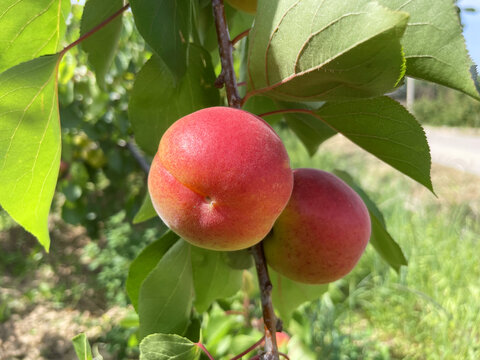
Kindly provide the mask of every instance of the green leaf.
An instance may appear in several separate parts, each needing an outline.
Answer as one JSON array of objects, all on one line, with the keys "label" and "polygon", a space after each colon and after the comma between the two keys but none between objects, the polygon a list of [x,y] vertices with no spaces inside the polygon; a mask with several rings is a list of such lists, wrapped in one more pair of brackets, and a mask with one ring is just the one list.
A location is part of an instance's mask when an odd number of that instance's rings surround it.
[{"label": "green leaf", "polygon": [[408,263],[400,247],[387,231],[383,215],[376,205],[365,192],[353,179],[347,172],[339,170],[332,171],[343,180],[359,194],[368,208],[371,220],[372,231],[371,234],[370,243],[384,260],[396,271],[399,272],[401,266],[407,266]]},{"label": "green leaf", "polygon": [[154,208],[148,191],[147,192],[143,202],[140,208],[136,214],[133,220],[133,224],[137,224],[148,220],[157,216],[157,214]]},{"label": "green leaf", "polygon": [[244,270],[251,268],[254,264],[253,258],[248,248],[243,250],[223,252],[224,259],[226,264],[231,268],[235,270]]},{"label": "green leaf", "polygon": [[303,284],[289,279],[281,275],[269,267],[269,272],[272,284],[273,285],[272,296],[273,305],[278,312],[283,321],[287,321],[289,320],[294,310],[304,303],[317,299],[323,295],[328,289],[328,284],[318,285]]},{"label": "green leaf", "polygon": [[461,26],[454,0],[378,0],[384,5],[394,10],[402,10],[410,13],[410,18],[402,42],[407,62],[407,75],[433,82],[461,91],[475,98],[480,100],[480,86],[475,68],[466,48]]},{"label": "green leaf", "polygon": [[[271,112],[279,109],[279,105],[277,101],[265,96],[255,96],[249,98],[242,107],[242,109],[249,112],[257,115],[261,115],[265,113]],[[281,121],[284,116],[283,114],[277,114],[273,115],[265,116],[264,120],[271,124],[277,123],[277,122]]]},{"label": "green leaf", "polygon": [[[120,37],[122,25],[122,16],[116,18],[100,30],[85,40],[81,44],[82,48],[88,55],[88,60],[95,71],[97,82],[102,89],[105,89],[105,76],[109,67],[114,59],[115,53]],[[88,0],[85,5],[81,21],[80,34],[83,35],[92,29],[120,9],[123,5],[123,0]]]},{"label": "green leaf", "polygon": [[170,248],[180,238],[176,234],[169,230],[161,238],[150,244],[145,248],[142,251],[130,265],[128,276],[126,283],[126,291],[134,307],[138,312],[138,301],[141,285],[148,275],[155,267]]},{"label": "green leaf", "polygon": [[191,45],[189,49],[189,66],[185,75],[176,88],[174,80],[163,61],[157,56],[153,56],[145,65],[137,76],[129,103],[129,117],[134,131],[137,144],[146,152],[152,155],[156,153],[160,139],[169,126],[182,117],[193,112],[206,107],[219,105],[219,91],[214,87],[215,75],[211,63],[210,56],[201,48]]},{"label": "green leaf", "polygon": [[85,334],[86,333],[81,333],[72,338],[72,342],[74,347],[75,352],[79,360],[93,360],[93,357],[91,348],[88,340]]},{"label": "green leaf", "polygon": [[194,305],[198,313],[204,313],[213,301],[220,299],[229,297],[233,295],[241,289],[242,281],[242,270],[235,270],[228,266],[224,253],[217,251],[207,250],[196,247],[192,247],[192,260],[193,276],[195,291],[195,301]]},{"label": "green leaf", "polygon": [[433,192],[433,189],[430,176],[431,160],[429,148],[425,134],[421,126],[415,119],[404,107],[394,100],[388,97],[378,97],[380,98],[334,103],[328,103],[315,112],[324,122],[362,148],[426,187]]},{"label": "green leaf", "polygon": [[[297,136],[305,146],[311,157],[315,154],[320,144],[337,133],[335,130],[317,119],[314,115],[300,112],[292,113],[285,112],[285,113],[274,114],[263,117],[268,123],[273,124],[283,119]],[[241,109],[260,115],[281,109],[287,110],[290,109],[303,109],[310,110],[317,109],[325,102],[296,103],[298,102],[282,102],[263,96],[254,96],[249,98]]]},{"label": "green leaf", "polygon": [[310,156],[314,155],[318,149],[319,145],[337,133],[337,132],[311,115],[302,113],[290,113],[285,115],[285,119],[288,125],[293,131],[305,146]]},{"label": "green leaf", "polygon": [[187,339],[177,335],[167,334],[152,334],[143,339],[143,340],[140,344],[140,360],[195,360],[199,358],[200,350],[194,343]]},{"label": "green leaf", "polygon": [[394,12],[370,0],[347,1],[329,0],[322,1],[312,0],[278,0],[273,7],[270,0],[260,0],[254,26],[250,35],[249,68],[249,87],[252,95],[258,93],[285,100],[294,101],[337,100],[379,96],[394,88],[403,76],[405,69],[404,59],[400,42],[408,20],[408,14],[404,12]]},{"label": "green leaf", "polygon": [[65,21],[69,14],[70,8],[70,0],[0,0],[0,73],[9,68],[22,62],[47,54],[56,53],[59,48],[66,29]]},{"label": "green leaf", "polygon": [[136,26],[139,31],[145,40],[162,59],[173,76],[174,83],[183,76],[187,68],[187,44],[190,37],[191,5],[190,0],[131,0],[130,2],[135,21]]},{"label": "green leaf", "polygon": [[156,332],[183,334],[187,328],[192,308],[193,292],[194,294],[191,258],[191,246],[182,239],[173,245],[165,254],[144,281],[140,288],[138,308],[140,323],[139,333],[141,338]]},{"label": "green leaf", "polygon": [[384,260],[398,273],[401,266],[407,266],[408,264],[407,260],[400,247],[391,236],[388,232],[385,226],[375,214],[375,213],[369,210],[372,227],[372,232],[370,242],[375,249]]},{"label": "green leaf", "polygon": [[60,137],[60,129],[56,83],[57,65],[61,56],[57,54],[38,58],[16,66],[0,74],[0,204],[14,220],[35,236],[48,252],[50,242],[47,220],[58,176],[61,150]]}]

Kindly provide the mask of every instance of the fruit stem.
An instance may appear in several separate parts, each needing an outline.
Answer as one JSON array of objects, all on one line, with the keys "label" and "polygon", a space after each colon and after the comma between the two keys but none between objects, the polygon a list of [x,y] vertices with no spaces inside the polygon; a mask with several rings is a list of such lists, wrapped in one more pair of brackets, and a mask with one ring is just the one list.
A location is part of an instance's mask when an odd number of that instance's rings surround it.
[{"label": "fruit stem", "polygon": [[[255,261],[259,282],[265,332],[265,353],[262,358],[265,360],[279,360],[279,355],[276,342],[276,333],[277,319],[275,315],[271,298],[272,285],[269,276],[262,243],[261,242],[250,249]],[[222,68],[222,79],[225,85],[228,103],[230,107],[241,109],[242,100],[238,91],[233,63],[232,44],[230,37],[223,4],[223,0],[212,0],[212,4],[215,21],[220,56]]]}]

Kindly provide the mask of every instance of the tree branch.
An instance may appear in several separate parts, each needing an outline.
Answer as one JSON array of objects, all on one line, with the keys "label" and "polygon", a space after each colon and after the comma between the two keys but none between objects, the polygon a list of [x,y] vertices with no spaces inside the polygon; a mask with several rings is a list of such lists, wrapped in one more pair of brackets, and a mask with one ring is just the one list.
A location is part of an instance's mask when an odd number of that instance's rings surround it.
[{"label": "tree branch", "polygon": [[130,141],[129,140],[126,144],[127,149],[129,150],[133,157],[134,158],[145,173],[148,174],[150,169],[150,166],[146,159],[144,158],[136,144]]},{"label": "tree branch", "polygon": [[259,283],[265,332],[265,352],[263,359],[266,360],[278,360],[279,358],[278,350],[276,341],[277,319],[275,315],[271,298],[272,284],[269,277],[268,270],[263,248],[263,243],[261,242],[251,248],[251,252],[254,258]]},{"label": "tree branch", "polygon": [[[261,297],[265,334],[265,354],[262,356],[264,360],[279,360],[279,355],[276,342],[276,332],[277,320],[273,308],[271,297],[272,284],[269,277],[262,244],[261,242],[250,249],[255,260],[261,293]],[[242,102],[238,91],[233,63],[232,46],[226,20],[224,8],[222,0],[212,0],[219,50],[222,68],[222,79],[225,85],[229,105],[234,108],[240,109]]]},{"label": "tree branch", "polygon": [[221,62],[223,79],[226,89],[228,102],[230,106],[239,109],[241,106],[241,98],[238,92],[235,73],[233,65],[232,45],[231,44],[229,32],[226,20],[224,8],[222,0],[212,0],[212,3],[215,21]]}]

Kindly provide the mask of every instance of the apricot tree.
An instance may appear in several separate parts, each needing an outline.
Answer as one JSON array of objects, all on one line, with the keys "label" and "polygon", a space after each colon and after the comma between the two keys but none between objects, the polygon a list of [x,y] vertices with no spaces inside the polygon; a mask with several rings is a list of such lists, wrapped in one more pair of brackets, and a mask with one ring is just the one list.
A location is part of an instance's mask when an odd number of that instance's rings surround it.
[{"label": "apricot tree", "polygon": [[[262,120],[286,124],[313,156],[322,142],[338,133],[433,192],[430,175],[431,159],[424,131],[411,113],[386,94],[401,86],[407,76],[442,84],[480,100],[480,90],[476,69],[466,50],[454,0],[289,0],[229,1],[235,9],[218,0],[87,0],[84,8],[79,39],[65,46],[63,40],[70,9],[70,0],[3,0],[0,5],[0,205],[49,251],[50,239],[47,221],[59,171],[61,156],[61,119],[58,109],[57,80],[66,53],[78,45],[88,54],[89,65],[95,72],[98,86],[104,90],[106,72],[113,61],[122,24],[122,15],[131,8],[137,29],[151,49],[152,55],[137,75],[127,110],[132,133],[146,160],[153,159],[150,192],[136,217],[137,222],[157,216],[152,204],[172,229],[143,250],[131,265],[126,289],[139,318],[141,359],[198,359],[201,351],[212,359],[201,340],[201,315],[216,301],[239,291],[243,269],[250,269],[250,257],[254,259],[260,289],[265,337],[233,359],[238,359],[258,346],[264,347],[255,359],[279,359],[275,333],[282,328],[276,313],[286,320],[301,303],[320,297],[326,286],[305,284],[298,280],[316,284],[332,281],[347,272],[355,265],[368,240],[387,263],[396,270],[407,264],[401,249],[388,232],[380,210],[349,174],[340,170],[334,176],[311,170],[296,170],[291,201],[292,175],[285,150],[273,129]],[[80,356],[90,357],[84,337],[76,338]],[[194,163],[203,145],[211,151]],[[334,245],[321,247],[315,241],[327,238]],[[222,122],[206,121],[213,111]],[[334,240],[341,227],[343,244]],[[197,245],[204,244],[205,250],[183,240],[181,236]],[[261,241],[265,235],[266,259]],[[338,206],[327,209],[323,201]],[[213,215],[205,213],[213,208],[219,211]]]}]

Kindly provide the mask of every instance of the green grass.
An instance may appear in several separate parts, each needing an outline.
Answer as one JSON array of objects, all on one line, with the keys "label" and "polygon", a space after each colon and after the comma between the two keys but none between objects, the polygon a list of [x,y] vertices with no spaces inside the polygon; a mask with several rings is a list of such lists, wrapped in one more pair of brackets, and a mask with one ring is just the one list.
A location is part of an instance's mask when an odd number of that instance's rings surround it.
[{"label": "green grass", "polygon": [[[399,275],[390,269],[370,246],[353,273],[330,287],[329,295],[321,301],[304,309],[303,314],[310,322],[315,334],[310,344],[322,358],[333,359],[480,359],[480,182],[478,178],[435,167],[433,173],[433,181],[439,198],[435,197],[427,190],[346,141],[335,139],[329,142],[312,158],[308,158],[306,150],[286,131],[280,133],[284,139],[294,167],[310,167],[330,170],[337,168],[350,172],[375,201],[384,214],[389,232],[401,246],[409,261],[409,266],[401,269]],[[331,298],[335,306],[327,306]]]}]

